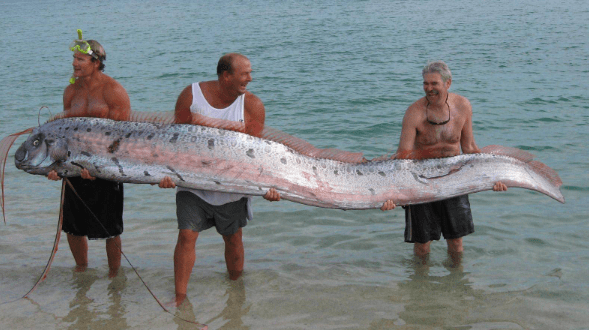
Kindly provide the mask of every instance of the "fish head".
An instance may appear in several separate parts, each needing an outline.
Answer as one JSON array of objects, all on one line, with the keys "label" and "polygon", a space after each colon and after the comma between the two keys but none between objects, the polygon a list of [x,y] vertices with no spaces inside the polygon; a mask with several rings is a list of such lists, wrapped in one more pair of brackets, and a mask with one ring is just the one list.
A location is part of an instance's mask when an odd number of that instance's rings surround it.
[{"label": "fish head", "polygon": [[16,167],[29,173],[34,174],[46,174],[57,167],[61,163],[68,159],[68,153],[67,142],[64,137],[57,137],[47,134],[41,130],[35,129],[27,139],[17,150],[15,154],[15,163]]}]

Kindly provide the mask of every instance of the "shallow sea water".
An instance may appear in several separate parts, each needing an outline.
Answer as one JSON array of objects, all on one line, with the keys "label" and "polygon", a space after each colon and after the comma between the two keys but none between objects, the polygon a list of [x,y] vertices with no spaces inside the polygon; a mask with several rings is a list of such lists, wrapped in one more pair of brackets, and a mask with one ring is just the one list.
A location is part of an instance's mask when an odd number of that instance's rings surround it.
[{"label": "shallow sea water", "polygon": [[[453,71],[452,91],[468,97],[473,106],[475,138],[480,148],[494,143],[528,150],[561,175],[566,204],[561,204],[541,194],[514,188],[505,193],[482,192],[470,196],[477,231],[464,239],[465,253],[460,267],[451,267],[444,241],[434,242],[427,266],[415,263],[411,245],[403,242],[404,216],[401,209],[387,212],[326,210],[288,202],[270,203],[260,198],[254,199],[254,219],[244,230],[246,260],[244,276],[237,281],[229,281],[225,268],[222,238],[214,231],[203,232],[197,243],[197,261],[190,281],[188,302],[166,314],[125,260],[119,277],[109,280],[103,241],[90,242],[90,270],[81,274],[73,273],[73,259],[64,237],[47,278],[28,299],[20,299],[34,285],[46,264],[55,238],[60,184],[16,170],[13,164],[14,146],[6,165],[6,225],[0,225],[0,324],[7,329],[146,329],[198,329],[183,318],[216,329],[588,329],[589,227],[589,154],[585,149],[589,136],[588,57],[589,7],[585,1],[379,1],[228,1],[221,3],[210,1],[110,1],[86,3],[63,1],[5,1],[0,13],[0,133],[2,137],[38,124],[62,109],[62,93],[71,74],[71,53],[67,47],[80,27],[86,38],[99,40],[107,51],[106,73],[119,81],[127,90],[135,111],[171,111],[181,90],[194,81],[215,79],[216,62],[224,52],[243,52],[252,61],[254,81],[247,87],[265,102],[267,125],[304,139],[317,146],[364,152],[367,159],[396,151],[404,110],[422,95],[420,68],[429,60],[444,59]],[[149,186],[126,185],[123,250],[146,284],[161,301],[170,301],[174,292],[172,256],[177,234],[173,192]]]}]

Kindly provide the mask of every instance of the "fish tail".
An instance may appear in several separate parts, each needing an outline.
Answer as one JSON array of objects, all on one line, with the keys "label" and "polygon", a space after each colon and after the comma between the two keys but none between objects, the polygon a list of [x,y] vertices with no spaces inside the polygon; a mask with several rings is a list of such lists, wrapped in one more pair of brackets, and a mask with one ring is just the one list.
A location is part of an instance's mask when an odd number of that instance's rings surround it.
[{"label": "fish tail", "polygon": [[[558,188],[563,184],[563,183],[556,171],[541,162],[534,160],[534,155],[529,152],[520,149],[496,145],[490,145],[481,149],[482,153],[506,156],[514,158],[526,163],[531,170],[545,178],[548,182]],[[558,201],[564,202],[564,199]]]}]

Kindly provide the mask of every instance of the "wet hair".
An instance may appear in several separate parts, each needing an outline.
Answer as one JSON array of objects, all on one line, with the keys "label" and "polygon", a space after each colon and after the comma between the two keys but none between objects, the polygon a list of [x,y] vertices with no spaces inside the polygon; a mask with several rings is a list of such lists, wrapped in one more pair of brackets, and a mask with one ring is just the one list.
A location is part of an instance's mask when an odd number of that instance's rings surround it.
[{"label": "wet hair", "polygon": [[90,46],[92,50],[98,57],[98,59],[92,56],[91,59],[92,62],[98,61],[100,62],[99,69],[99,70],[104,71],[105,66],[104,62],[106,59],[106,53],[104,49],[100,43],[95,40],[87,40],[87,41]]},{"label": "wet hair", "polygon": [[452,76],[451,72],[446,63],[440,60],[438,61],[429,62],[423,69],[422,72],[422,76],[423,76],[428,73],[438,73],[440,74],[443,81],[444,82],[445,82],[452,78]]},{"label": "wet hair", "polygon": [[228,73],[232,73],[233,69],[232,65],[235,59],[239,57],[245,58],[248,59],[244,55],[236,53],[230,53],[222,56],[219,60],[217,67],[217,76],[221,76],[223,72],[227,71]]}]

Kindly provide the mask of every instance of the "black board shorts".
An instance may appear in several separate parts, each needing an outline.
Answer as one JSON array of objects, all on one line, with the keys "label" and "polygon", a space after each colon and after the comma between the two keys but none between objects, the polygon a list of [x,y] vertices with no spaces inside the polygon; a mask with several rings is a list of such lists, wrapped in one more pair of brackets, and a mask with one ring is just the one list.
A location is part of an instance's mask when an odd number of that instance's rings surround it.
[{"label": "black board shorts", "polygon": [[63,213],[63,231],[69,234],[77,236],[86,236],[90,239],[102,239],[115,237],[121,235],[123,231],[123,201],[124,197],[123,184],[117,182],[109,181],[97,178],[93,180],[82,179],[81,177],[72,177],[68,178],[78,195],[82,198],[83,202],[74,193],[68,184],[64,182],[65,186]]},{"label": "black board shorts", "polygon": [[219,234],[226,236],[234,234],[241,228],[246,226],[248,214],[247,206],[248,198],[244,197],[239,200],[221,205],[211,205],[194,194],[188,191],[178,191],[176,195],[176,209],[178,224],[178,229],[189,229],[194,231],[201,232],[214,226]]},{"label": "black board shorts", "polygon": [[405,206],[405,216],[406,220],[405,235],[405,242],[414,243],[426,243],[433,240],[439,240],[442,233],[445,239],[455,239],[465,236],[474,232],[474,228],[468,195],[463,195],[444,200],[428,203]]}]

